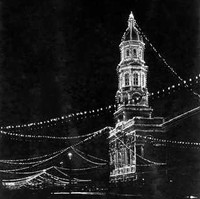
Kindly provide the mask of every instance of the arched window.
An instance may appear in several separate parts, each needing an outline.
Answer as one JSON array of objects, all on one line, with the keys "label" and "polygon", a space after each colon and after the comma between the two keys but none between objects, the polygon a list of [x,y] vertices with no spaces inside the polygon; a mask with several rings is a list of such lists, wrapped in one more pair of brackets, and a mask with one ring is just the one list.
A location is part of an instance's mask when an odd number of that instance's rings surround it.
[{"label": "arched window", "polygon": [[133,49],[133,56],[136,57],[137,56],[137,52],[136,49]]},{"label": "arched window", "polygon": [[129,74],[127,72],[125,75],[125,86],[129,86]]},{"label": "arched window", "polygon": [[142,86],[144,87],[145,86],[145,82],[144,81],[145,77],[143,73],[142,75]]},{"label": "arched window", "polygon": [[133,85],[136,86],[138,85],[138,75],[139,74],[135,73],[133,75]]},{"label": "arched window", "polygon": [[128,57],[130,54],[130,52],[128,48],[126,51],[126,56]]}]

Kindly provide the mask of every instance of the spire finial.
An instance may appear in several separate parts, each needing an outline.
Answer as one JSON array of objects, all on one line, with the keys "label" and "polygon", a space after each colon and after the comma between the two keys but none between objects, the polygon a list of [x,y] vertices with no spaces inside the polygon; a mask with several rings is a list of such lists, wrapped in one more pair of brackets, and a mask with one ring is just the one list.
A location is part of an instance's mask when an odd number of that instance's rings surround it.
[{"label": "spire finial", "polygon": [[132,27],[130,28],[135,27],[135,21],[134,16],[132,10],[129,16],[128,23],[129,28]]},{"label": "spire finial", "polygon": [[132,40],[132,31],[134,27],[135,29],[135,21],[132,10],[129,16],[128,22],[128,26],[130,30],[130,40]]},{"label": "spire finial", "polygon": [[133,13],[132,10],[129,16],[129,19],[133,19],[132,18],[134,19]]}]

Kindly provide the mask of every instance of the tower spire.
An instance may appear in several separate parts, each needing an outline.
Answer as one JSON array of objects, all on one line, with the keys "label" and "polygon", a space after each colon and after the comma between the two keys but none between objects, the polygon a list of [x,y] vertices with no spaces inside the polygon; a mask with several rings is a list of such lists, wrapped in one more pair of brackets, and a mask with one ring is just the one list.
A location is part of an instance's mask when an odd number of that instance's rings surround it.
[{"label": "tower spire", "polygon": [[134,27],[135,29],[135,22],[136,22],[134,18],[134,17],[132,10],[129,16],[128,23],[128,27],[130,30],[130,40],[132,40],[132,31]]}]

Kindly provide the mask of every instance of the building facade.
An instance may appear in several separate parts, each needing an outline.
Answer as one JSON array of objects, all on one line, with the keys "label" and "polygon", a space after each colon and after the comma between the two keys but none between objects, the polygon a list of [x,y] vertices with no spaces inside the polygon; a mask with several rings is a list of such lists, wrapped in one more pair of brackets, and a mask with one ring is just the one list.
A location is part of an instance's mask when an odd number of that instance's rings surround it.
[{"label": "building facade", "polygon": [[109,137],[110,170],[110,181],[124,181],[137,178],[137,157],[143,158],[145,161],[145,152],[144,148],[145,142],[142,140],[136,139],[138,135],[147,136],[151,136],[155,135],[160,137],[164,132],[161,127],[164,118],[158,117],[152,117],[153,110],[149,105],[149,96],[147,84],[147,79],[148,67],[145,63],[144,55],[145,45],[142,36],[137,28],[137,25],[132,12],[130,13],[128,21],[128,26],[122,38],[122,40],[119,46],[120,50],[121,58],[120,62],[117,67],[118,81],[118,89],[116,93],[116,97],[117,109],[114,114],[115,124],[115,128],[110,132]]}]

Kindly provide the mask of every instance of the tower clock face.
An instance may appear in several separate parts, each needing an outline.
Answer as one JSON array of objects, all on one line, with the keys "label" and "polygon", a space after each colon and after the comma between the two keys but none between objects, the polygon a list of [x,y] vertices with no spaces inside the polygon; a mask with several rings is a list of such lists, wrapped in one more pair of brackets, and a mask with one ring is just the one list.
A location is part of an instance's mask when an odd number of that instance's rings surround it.
[{"label": "tower clock face", "polygon": [[139,103],[142,99],[142,95],[138,93],[136,93],[132,95],[132,99],[135,104]]}]

